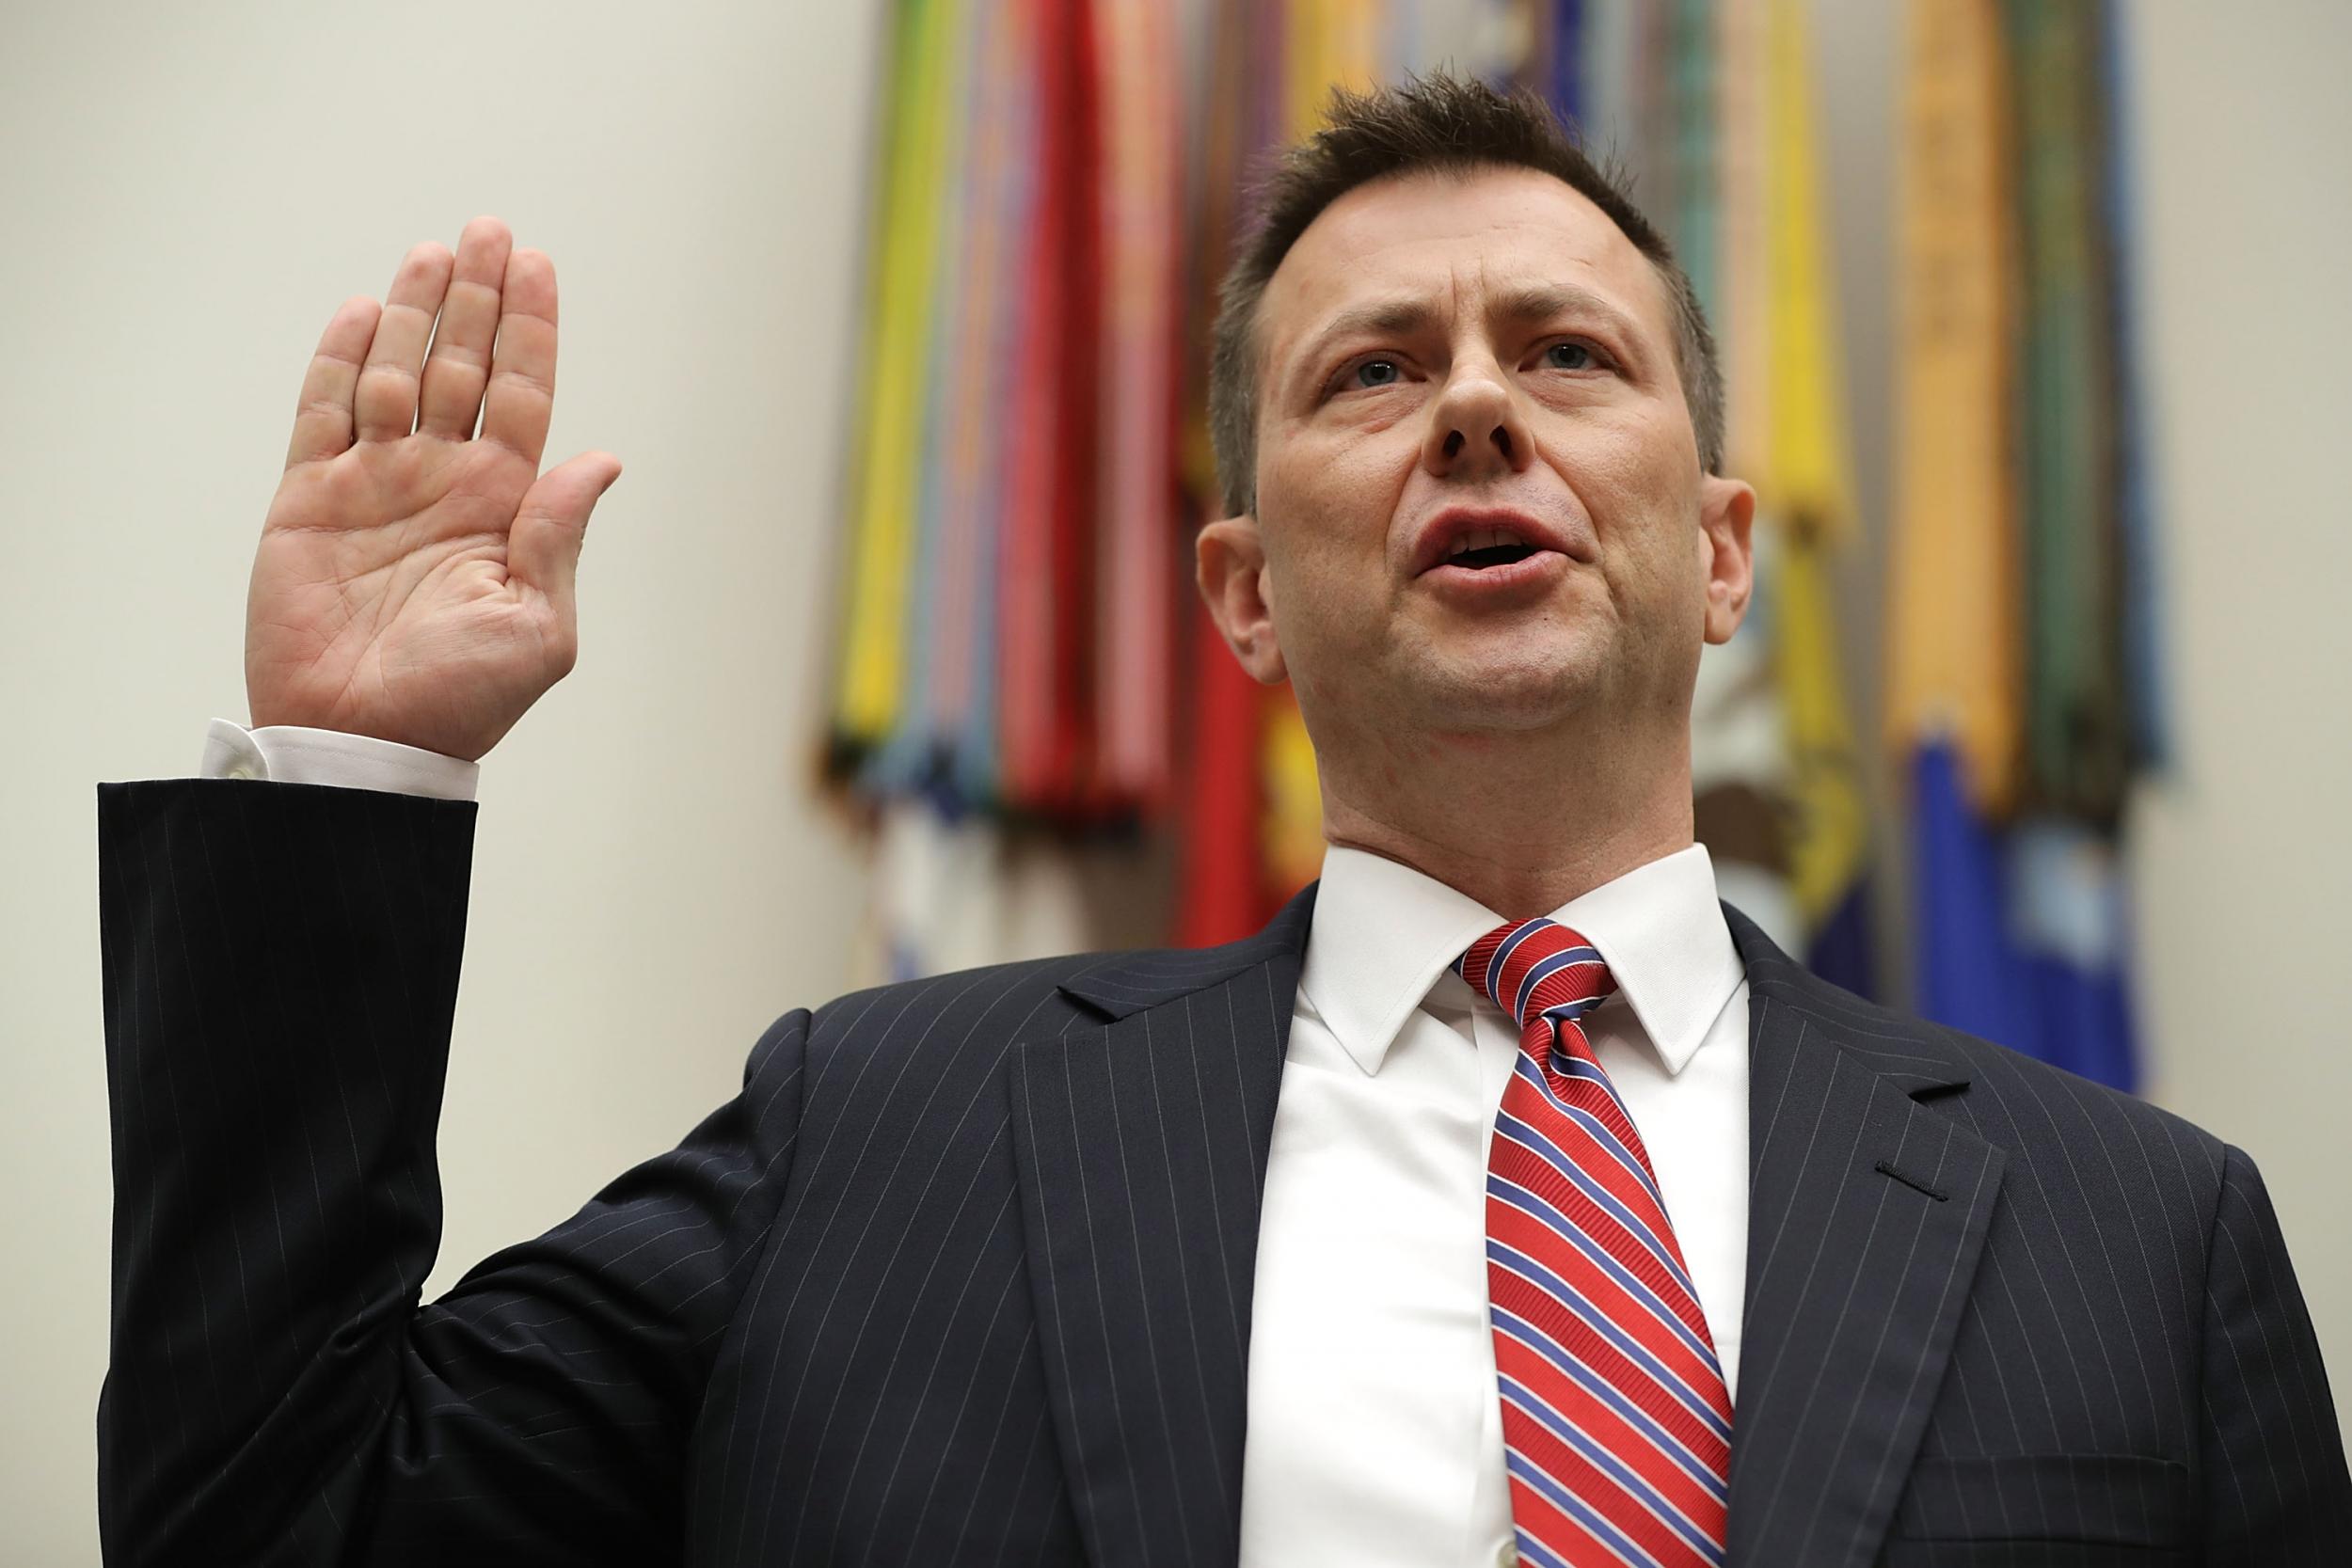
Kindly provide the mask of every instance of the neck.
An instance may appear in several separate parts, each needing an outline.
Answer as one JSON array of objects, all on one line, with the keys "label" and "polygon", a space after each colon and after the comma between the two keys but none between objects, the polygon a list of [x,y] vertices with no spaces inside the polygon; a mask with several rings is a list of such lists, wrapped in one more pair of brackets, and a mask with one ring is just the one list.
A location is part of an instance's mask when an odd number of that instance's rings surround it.
[{"label": "neck", "polygon": [[1407,864],[1513,921],[1549,913],[1573,898],[1694,842],[1688,737],[1638,753],[1619,736],[1605,747],[1579,748],[1549,735],[1504,736],[1483,732],[1418,738],[1410,759],[1393,752],[1353,767],[1345,759],[1327,759],[1321,779],[1327,840]]}]

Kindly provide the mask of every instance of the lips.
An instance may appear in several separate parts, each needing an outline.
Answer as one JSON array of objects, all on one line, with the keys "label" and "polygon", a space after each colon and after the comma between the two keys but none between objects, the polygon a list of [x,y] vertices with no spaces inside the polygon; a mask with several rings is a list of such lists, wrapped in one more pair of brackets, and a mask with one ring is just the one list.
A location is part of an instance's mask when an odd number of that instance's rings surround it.
[{"label": "lips", "polygon": [[1518,509],[1452,507],[1441,512],[1424,525],[1415,547],[1412,564],[1416,577],[1442,566],[1476,571],[1505,569],[1544,551],[1588,560],[1559,529]]}]

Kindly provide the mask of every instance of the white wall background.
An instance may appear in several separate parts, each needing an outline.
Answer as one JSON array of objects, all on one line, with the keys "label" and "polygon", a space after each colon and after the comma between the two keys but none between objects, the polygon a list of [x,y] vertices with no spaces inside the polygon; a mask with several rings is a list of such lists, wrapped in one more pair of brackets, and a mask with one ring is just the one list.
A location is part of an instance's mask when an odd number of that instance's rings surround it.
[{"label": "white wall background", "polygon": [[[550,460],[601,445],[628,466],[596,515],[581,572],[581,663],[485,767],[468,958],[441,1141],[450,1218],[435,1291],[496,1245],[551,1225],[627,1164],[667,1146],[732,1089],[752,1039],[775,1013],[839,990],[861,878],[852,846],[809,788],[833,565],[829,519],[850,367],[878,5],[411,3],[399,8],[11,3],[0,38],[0,730],[14,742],[0,775],[0,1182],[5,1182],[0,1565],[95,1562],[93,1408],[105,1357],[109,1194],[98,974],[94,783],[190,771],[207,716],[243,717],[240,638],[246,576],[310,346],[342,297],[384,289],[404,248],[495,211],[559,264],[564,343]],[[2269,1176],[2340,1388],[2352,1381],[2352,1243],[2333,1195],[2338,1120],[2352,1096],[2340,992],[2352,873],[2352,726],[2332,664],[2342,642],[2340,464],[2352,323],[2338,260],[2352,250],[2343,149],[2352,145],[2352,11],[2324,0],[2134,5],[2149,356],[2162,483],[2181,773],[2143,802],[2137,868],[2156,1097],[2250,1149]],[[1864,491],[1883,516],[1888,356],[1885,260],[1898,8],[1884,0],[1816,0]],[[1875,608],[1858,592],[1854,649],[1875,645]]]},{"label": "white wall background", "polygon": [[342,297],[384,291],[404,250],[490,211],[557,261],[563,344],[549,461],[596,445],[628,465],[595,517],[580,570],[580,662],[485,766],[469,945],[441,1139],[449,1217],[436,1293],[476,1258],[559,1221],[627,1164],[668,1147],[735,1088],[752,1041],[778,1012],[836,992],[862,881],[852,846],[810,790],[832,570],[828,525],[848,384],[877,8],[862,5],[405,3],[397,7],[16,4],[0,29],[0,689],[13,757],[0,772],[7,872],[0,883],[0,1166],[11,1277],[0,1293],[7,1395],[0,1416],[0,1564],[95,1563],[94,1411],[106,1338],[109,1188],[97,944],[94,783],[193,771],[209,716],[245,719],[241,652],[245,583],[311,344]]},{"label": "white wall background", "polygon": [[2352,1226],[2341,1193],[2352,1071],[2344,982],[2352,960],[2352,702],[2346,689],[2346,435],[2352,424],[2352,306],[2344,262],[2352,250],[2351,8],[2328,0],[2274,0],[2251,7],[2147,0],[2133,55],[2146,293],[2141,316],[2165,545],[2165,601],[2181,768],[2137,802],[2136,915],[2147,965],[2141,993],[2153,1048],[2153,1097],[2249,1151],[2273,1195],[2329,1365],[2339,1415],[2352,1418]]}]

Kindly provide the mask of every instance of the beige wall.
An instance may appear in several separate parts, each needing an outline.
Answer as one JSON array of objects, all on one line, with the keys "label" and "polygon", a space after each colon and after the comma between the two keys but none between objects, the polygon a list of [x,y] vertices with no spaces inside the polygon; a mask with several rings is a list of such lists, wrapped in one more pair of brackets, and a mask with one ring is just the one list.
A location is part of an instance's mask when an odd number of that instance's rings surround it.
[{"label": "beige wall", "polygon": [[836,991],[861,879],[850,847],[808,790],[831,566],[829,512],[840,437],[876,24],[867,6],[417,3],[377,7],[20,5],[0,53],[0,673],[11,756],[0,771],[7,876],[0,883],[0,1180],[13,1277],[0,1294],[7,1393],[0,1413],[0,1565],[95,1562],[93,1409],[104,1361],[109,1196],[97,949],[94,782],[192,771],[210,715],[244,719],[241,641],[245,582],[311,343],[342,297],[385,290],[405,247],[493,211],[557,260],[564,332],[550,459],[600,445],[628,467],[597,512],[581,565],[579,669],[487,759],[465,973],[441,1140],[450,1219],[434,1293],[490,1249],[554,1224],[627,1164],[667,1147],[734,1089],[752,1041],[777,1012]]},{"label": "beige wall", "polygon": [[[97,965],[93,783],[189,770],[208,715],[243,717],[239,647],[244,580],[310,344],[340,298],[383,289],[403,248],[492,210],[558,260],[566,330],[552,455],[603,445],[629,467],[598,513],[581,573],[584,653],[579,670],[489,759],[443,1148],[451,1218],[435,1291],[490,1248],[555,1222],[624,1164],[667,1145],[731,1089],[752,1038],[775,1012],[838,989],[860,879],[852,852],[808,786],[874,49],[873,6],[419,5],[376,8],[65,5],[12,7],[0,59],[0,714],[14,743],[0,785],[8,847],[0,895],[0,1166],[12,1283],[0,1296],[10,1397],[0,1410],[0,1564],[94,1562],[92,1411],[104,1359],[109,1195]],[[2337,1003],[2352,836],[2325,812],[2352,776],[2342,694],[2324,683],[2340,525],[2329,488],[2345,418],[2346,309],[2334,260],[2352,250],[2342,174],[2352,110],[2330,78],[2352,44],[2352,14],[2323,0],[2220,8],[2155,0],[2137,8],[2149,302],[2183,771],[2141,813],[2140,911],[2151,965],[2147,992],[2159,1098],[2250,1148],[2270,1177],[2340,1383],[2352,1378],[2352,1250],[2332,1202],[2329,1124],[2352,1097]],[[1884,497],[1884,222],[1895,8],[1882,0],[1818,0],[1866,496]]]},{"label": "beige wall", "polygon": [[2346,1029],[2345,975],[2352,971],[2352,701],[2345,685],[2347,431],[2352,431],[2352,305],[2344,272],[2352,248],[2352,101],[2342,81],[2352,55],[2352,8],[2326,0],[2233,6],[2148,0],[2133,53],[2146,291],[2141,318],[2165,547],[2165,602],[2180,768],[2138,801],[2136,913],[2147,969],[2141,994],[2153,1043],[2154,1098],[2249,1150],[2272,1191],[2330,1368],[2339,1413],[2352,1414],[2352,1227],[2340,1186],[2352,1098],[2352,1032]]}]

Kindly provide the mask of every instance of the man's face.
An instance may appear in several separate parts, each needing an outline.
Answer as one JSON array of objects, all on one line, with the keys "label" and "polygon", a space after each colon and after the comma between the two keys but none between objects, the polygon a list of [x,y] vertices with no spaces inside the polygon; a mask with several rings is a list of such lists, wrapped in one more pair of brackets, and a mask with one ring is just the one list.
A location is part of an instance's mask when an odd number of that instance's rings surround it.
[{"label": "man's face", "polygon": [[[1573,715],[1684,726],[1701,642],[1729,637],[1747,594],[1747,488],[1703,473],[1676,362],[1671,302],[1661,277],[1607,215],[1559,179],[1515,168],[1389,179],[1356,188],[1325,209],[1287,253],[1262,297],[1257,515],[1220,523],[1239,562],[1261,549],[1263,619],[1235,641],[1260,678],[1290,677],[1321,749],[1358,734],[1402,736],[1547,727]],[[1203,582],[1216,604],[1215,546],[1203,543]]]}]

